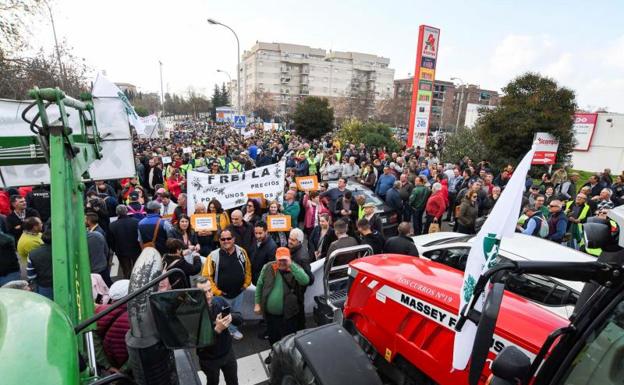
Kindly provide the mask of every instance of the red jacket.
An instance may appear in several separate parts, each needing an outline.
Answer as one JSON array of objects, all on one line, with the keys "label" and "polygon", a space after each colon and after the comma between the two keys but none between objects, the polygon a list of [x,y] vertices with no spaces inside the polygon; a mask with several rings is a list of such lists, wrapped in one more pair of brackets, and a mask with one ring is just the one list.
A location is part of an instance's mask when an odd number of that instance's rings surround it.
[{"label": "red jacket", "polygon": [[440,190],[430,196],[426,204],[425,210],[427,215],[435,216],[435,218],[439,218],[443,215],[446,210],[447,206],[444,198],[442,190]]},{"label": "red jacket", "polygon": [[167,179],[167,187],[171,195],[177,200],[178,197],[182,191],[182,188],[184,183],[184,179],[181,177],[177,179],[171,177]]},{"label": "red jacket", "polygon": [[[125,341],[125,336],[130,327],[126,303],[120,307],[97,321],[97,332],[100,336],[102,340],[104,351],[110,362],[115,368],[119,368],[128,360],[128,353]],[[98,305],[96,308],[96,315],[107,308],[111,305]]]},{"label": "red jacket", "polygon": [[0,189],[0,214],[7,216],[11,213],[10,199],[9,195],[7,191],[3,189]]}]

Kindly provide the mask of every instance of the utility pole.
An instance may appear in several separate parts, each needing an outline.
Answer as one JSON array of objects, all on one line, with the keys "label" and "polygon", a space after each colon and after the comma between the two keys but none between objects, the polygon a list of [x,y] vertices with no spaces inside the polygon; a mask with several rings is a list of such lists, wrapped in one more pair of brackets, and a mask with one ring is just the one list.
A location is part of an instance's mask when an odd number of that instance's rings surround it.
[{"label": "utility pole", "polygon": [[64,69],[62,64],[59,45],[58,42],[53,15],[52,10],[47,0],[43,2],[48,9],[52,27],[56,53],[60,72],[59,73],[60,77],[59,81],[61,90],[65,88],[64,83],[65,77],[66,77]]},{"label": "utility pole", "polygon": [[161,115],[164,115],[165,111],[164,96],[163,87],[163,83],[162,68],[163,64],[162,61],[159,60],[160,74],[160,79],[161,99],[162,111]]},{"label": "utility pole", "polygon": [[465,85],[464,81],[461,79],[456,77],[452,77],[451,80],[458,80],[460,83],[461,89],[460,93],[460,97],[457,112],[456,128],[455,131],[456,133],[458,131],[461,113],[463,102],[463,100]]},{"label": "utility pole", "polygon": [[164,119],[165,109],[164,99],[163,86],[162,68],[163,64],[159,59],[160,78],[161,98],[161,119],[159,119],[159,128],[161,139],[164,135],[163,134],[163,124],[161,120],[163,117]]}]

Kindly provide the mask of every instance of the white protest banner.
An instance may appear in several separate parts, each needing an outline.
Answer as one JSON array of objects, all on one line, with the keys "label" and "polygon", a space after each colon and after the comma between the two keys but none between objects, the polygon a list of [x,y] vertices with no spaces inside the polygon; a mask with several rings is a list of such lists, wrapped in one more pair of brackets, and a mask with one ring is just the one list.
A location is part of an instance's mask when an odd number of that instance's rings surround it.
[{"label": "white protest banner", "polygon": [[188,206],[188,214],[193,215],[196,203],[207,205],[210,200],[217,199],[222,205],[223,209],[229,209],[243,205],[247,201],[249,193],[262,192],[267,201],[277,200],[281,203],[283,199],[285,168],[285,160],[274,164],[239,173],[229,174],[210,174],[192,170],[187,173]]},{"label": "white protest banner", "polygon": [[188,152],[188,154],[192,153],[192,148],[190,147],[184,147],[183,150],[183,154],[187,154]]}]

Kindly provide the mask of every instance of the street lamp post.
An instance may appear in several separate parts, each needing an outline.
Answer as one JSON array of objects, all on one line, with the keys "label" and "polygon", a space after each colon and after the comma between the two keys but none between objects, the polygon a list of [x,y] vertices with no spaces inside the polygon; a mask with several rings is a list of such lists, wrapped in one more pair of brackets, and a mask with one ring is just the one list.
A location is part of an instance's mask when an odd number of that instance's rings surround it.
[{"label": "street lamp post", "polygon": [[162,61],[159,60],[160,74],[160,83],[161,95],[162,113],[161,115],[165,116],[164,115],[165,111],[164,96],[163,87],[163,83],[162,68],[163,64]]},{"label": "street lamp post", "polygon": [[456,77],[452,77],[451,80],[455,80],[459,81],[461,87],[460,97],[458,107],[457,117],[456,124],[456,128],[455,132],[457,132],[459,127],[459,123],[460,119],[464,93],[465,83],[461,78]]},{"label": "street lamp post", "polygon": [[237,102],[237,106],[238,114],[240,115],[242,110],[241,105],[241,101],[240,78],[240,44],[239,39],[235,31],[230,27],[224,24],[213,19],[209,18],[207,20],[209,24],[216,25],[220,25],[230,30],[234,35],[236,39],[237,45]]}]

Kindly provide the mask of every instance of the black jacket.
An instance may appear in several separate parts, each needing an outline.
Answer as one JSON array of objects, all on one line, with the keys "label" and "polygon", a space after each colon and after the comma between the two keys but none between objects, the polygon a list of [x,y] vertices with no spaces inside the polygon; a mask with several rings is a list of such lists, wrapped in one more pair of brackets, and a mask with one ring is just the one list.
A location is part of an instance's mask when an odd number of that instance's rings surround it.
[{"label": "black jacket", "polygon": [[16,243],[12,236],[8,234],[4,233],[0,231],[0,276],[4,276],[11,273],[20,271],[19,263],[17,258],[16,249]]},{"label": "black jacket", "polygon": [[37,185],[33,189],[26,197],[27,206],[32,208],[36,210],[40,213],[42,222],[44,223],[50,218],[51,210],[50,190],[47,186]]},{"label": "black jacket", "polygon": [[418,251],[412,239],[406,236],[400,235],[389,238],[385,243],[384,248],[384,253],[400,254],[404,255],[419,256]]},{"label": "black jacket", "polygon": [[291,256],[291,260],[301,266],[306,273],[310,279],[308,286],[311,286],[314,282],[314,276],[311,270],[310,264],[310,260],[308,254],[307,248],[302,244],[290,250]]},{"label": "black jacket", "polygon": [[321,230],[320,226],[316,226],[313,230],[308,238],[308,248],[311,261],[327,257],[327,251],[331,243],[334,242],[337,238],[333,229],[330,227],[327,232],[324,239],[320,249],[321,252],[317,259],[315,253],[319,248]]},{"label": "black jacket", "polygon": [[367,244],[371,246],[373,250],[374,254],[380,254],[383,252],[384,244],[384,238],[378,231],[374,231],[366,235],[360,237],[362,244]]},{"label": "black jacket", "polygon": [[252,272],[252,282],[255,286],[258,279],[263,266],[267,263],[275,260],[275,254],[277,246],[274,240],[273,240],[268,234],[266,238],[258,247],[257,242],[252,258],[251,256]]},{"label": "black jacket", "polygon": [[[349,207],[345,207],[345,203],[343,198],[339,198],[336,203],[334,213],[334,217],[336,220],[342,218],[348,219],[354,226],[357,221],[358,211],[358,207],[355,199],[351,199],[350,202]],[[344,208],[351,211],[351,214],[348,216],[343,216],[341,212]]]},{"label": "black jacket", "polygon": [[235,238],[235,244],[245,249],[251,261],[253,257],[253,253],[255,249],[255,238],[254,229],[253,225],[243,221],[242,226],[235,226],[231,224],[226,228],[231,231]]},{"label": "black jacket", "polygon": [[[52,248],[51,244],[45,243],[44,244],[30,252],[29,257],[33,270],[36,275],[35,282],[40,286],[50,288],[53,286]],[[29,277],[31,274],[29,270]]]},{"label": "black jacket", "polygon": [[[19,239],[22,234],[22,220],[16,215],[14,211],[10,211],[12,212],[6,217],[6,222],[8,229],[8,233],[13,236],[16,243],[17,243]],[[25,210],[25,218],[32,217],[40,217],[39,213],[34,209],[27,207]],[[17,226],[20,226],[20,228],[16,229]]]},{"label": "black jacket", "polygon": [[[200,360],[203,361],[215,360],[224,356],[230,352],[232,345],[232,338],[227,328],[219,334],[215,333],[214,344],[208,347],[197,349],[197,354]],[[218,314],[221,313],[222,309],[229,306],[228,302],[222,297],[215,296],[212,299],[211,303],[208,308],[213,327],[216,325],[216,319]],[[239,313],[232,313],[232,324],[238,326],[242,323],[242,319]]]},{"label": "black jacket", "polygon": [[139,220],[133,217],[127,216],[123,216],[118,218],[115,222],[111,223],[109,227],[108,238],[110,248],[114,251],[117,256],[122,258],[126,257],[130,258],[134,261],[141,254],[141,248],[137,238],[137,232]]},{"label": "black jacket", "polygon": [[[201,260],[198,255],[193,258],[193,263],[189,264],[183,256],[177,259],[168,263],[167,264],[166,270],[177,268],[182,270],[186,276],[184,282],[179,275],[174,275],[169,278],[171,285],[171,289],[182,289],[191,287],[190,281],[190,277],[197,274],[201,271],[202,265]],[[169,261],[169,256],[165,254],[165,259]]]}]

